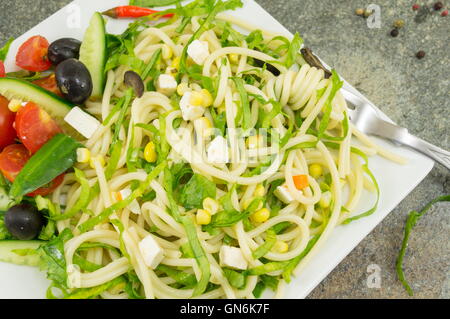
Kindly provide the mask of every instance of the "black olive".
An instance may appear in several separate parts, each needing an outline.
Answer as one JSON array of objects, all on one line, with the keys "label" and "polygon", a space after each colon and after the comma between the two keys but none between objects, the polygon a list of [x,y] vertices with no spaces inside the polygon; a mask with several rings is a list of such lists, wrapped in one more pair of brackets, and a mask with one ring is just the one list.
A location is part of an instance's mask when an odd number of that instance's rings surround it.
[{"label": "black olive", "polygon": [[140,98],[143,95],[144,91],[144,84],[142,79],[136,72],[132,71],[127,71],[124,75],[124,83],[129,87],[133,88],[134,91],[136,96]]},{"label": "black olive", "polygon": [[92,95],[93,85],[91,76],[85,65],[81,62],[75,59],[68,59],[59,64],[56,69],[56,78],[58,86],[65,98],[69,101],[75,104],[82,104]]},{"label": "black olive", "polygon": [[10,208],[6,213],[4,217],[5,226],[10,233],[15,237],[21,240],[30,240],[36,238],[40,232],[43,226],[43,220],[42,215],[38,212],[36,208],[29,204],[20,204]]},{"label": "black olive", "polygon": [[72,38],[62,38],[51,43],[48,49],[48,58],[53,65],[57,65],[61,62],[71,58],[79,59],[79,54],[81,43],[79,40]]},{"label": "black olive", "polygon": [[260,67],[262,68],[264,65],[265,63],[266,65],[267,70],[276,76],[278,76],[280,75],[280,71],[274,66],[271,64],[265,62],[261,60],[254,58],[254,62],[255,66]]}]

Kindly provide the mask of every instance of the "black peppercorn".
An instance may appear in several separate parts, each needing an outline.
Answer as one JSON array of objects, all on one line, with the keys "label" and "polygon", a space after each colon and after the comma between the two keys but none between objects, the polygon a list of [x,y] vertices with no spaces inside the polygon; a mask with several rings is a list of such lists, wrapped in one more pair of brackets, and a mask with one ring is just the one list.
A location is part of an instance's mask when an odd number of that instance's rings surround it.
[{"label": "black peppercorn", "polygon": [[422,59],[424,58],[426,54],[425,51],[421,50],[422,51],[417,52],[416,56],[418,59]]},{"label": "black peppercorn", "polygon": [[390,32],[391,37],[392,36],[393,37],[397,37],[399,34],[399,30],[396,28],[394,29]]}]

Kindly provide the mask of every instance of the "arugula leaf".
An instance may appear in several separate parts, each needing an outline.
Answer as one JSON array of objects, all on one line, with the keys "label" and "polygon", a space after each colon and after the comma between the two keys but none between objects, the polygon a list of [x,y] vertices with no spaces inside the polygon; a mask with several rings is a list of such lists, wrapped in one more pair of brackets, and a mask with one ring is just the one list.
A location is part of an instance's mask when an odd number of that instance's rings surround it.
[{"label": "arugula leaf", "polygon": [[299,56],[299,51],[303,42],[303,40],[300,36],[298,32],[296,32],[290,44],[287,54],[285,64],[287,68],[290,68],[296,61],[298,54]]},{"label": "arugula leaf", "polygon": [[103,267],[102,266],[91,262],[90,262],[79,255],[78,254],[74,254],[73,259],[73,263],[79,266],[81,271],[91,272],[95,271]]},{"label": "arugula leaf", "polygon": [[189,274],[185,272],[173,269],[174,268],[161,264],[157,267],[157,270],[160,270],[173,279],[178,283],[188,288],[194,287],[197,283],[197,281],[195,275]]},{"label": "arugula leaf", "polygon": [[204,199],[208,197],[215,198],[216,196],[216,185],[212,182],[203,176],[198,174],[194,174],[186,185],[182,188],[180,196],[180,203],[188,210],[195,208],[201,208]]},{"label": "arugula leaf", "polygon": [[310,239],[306,247],[299,256],[295,257],[296,258],[291,259],[285,267],[282,275],[285,280],[285,281],[289,283],[291,279],[290,278],[292,273],[295,269],[301,260],[309,253],[316,243],[320,237],[320,235],[315,235],[314,237]]},{"label": "arugula leaf", "polygon": [[210,112],[213,119],[213,121],[214,127],[220,131],[221,136],[223,136],[225,135],[226,125],[227,125],[226,114],[225,112],[218,114],[216,110],[216,108],[210,108]]},{"label": "arugula leaf", "polygon": [[409,285],[404,275],[403,269],[402,267],[403,263],[403,259],[405,255],[408,244],[409,237],[413,229],[422,216],[436,203],[445,201],[450,202],[450,195],[444,195],[446,196],[441,196],[431,201],[419,212],[415,211],[411,211],[408,216],[405,226],[404,235],[401,248],[396,262],[396,267],[397,275],[400,281],[410,296],[413,296],[413,290]]},{"label": "arugula leaf", "polygon": [[249,129],[251,125],[251,113],[248,94],[247,93],[244,87],[244,82],[242,78],[235,77],[231,77],[231,78],[234,82],[236,86],[236,88],[240,96],[240,100],[242,109],[242,114],[243,118],[242,127],[245,130]]},{"label": "arugula leaf", "polygon": [[266,238],[264,243],[255,250],[252,254],[254,259],[258,259],[266,255],[272,248],[275,245],[276,241],[276,232],[272,229],[268,229],[267,232]]},{"label": "arugula leaf", "polygon": [[0,47],[0,61],[5,61],[8,54],[9,49],[11,44],[14,40],[15,39],[11,37],[5,44],[1,49]]},{"label": "arugula leaf", "polygon": [[224,274],[231,286],[237,289],[243,289],[245,286],[246,282],[246,278],[247,276],[240,272],[228,268],[224,268],[222,269],[224,273]]},{"label": "arugula leaf", "polygon": [[131,103],[132,98],[133,94],[133,90],[132,88],[128,88],[125,94],[125,99],[123,104],[121,107],[118,119],[116,123],[115,124],[114,132],[112,140],[110,147],[110,151],[114,146],[119,140],[119,136],[121,127],[123,126],[128,109]]},{"label": "arugula leaf", "polygon": [[340,79],[338,75],[334,69],[332,71],[332,75],[331,79],[332,83],[332,88],[323,108],[323,116],[319,126],[318,137],[319,138],[323,137],[324,134],[328,126],[331,117],[332,107],[332,103],[337,93],[343,85],[343,81],[340,81]]},{"label": "arugula leaf", "polygon": [[65,299],[90,299],[94,298],[98,296],[102,293],[117,286],[125,286],[126,281],[124,277],[120,276],[108,282],[98,286],[90,288],[86,288],[78,289],[75,290],[64,298]]}]

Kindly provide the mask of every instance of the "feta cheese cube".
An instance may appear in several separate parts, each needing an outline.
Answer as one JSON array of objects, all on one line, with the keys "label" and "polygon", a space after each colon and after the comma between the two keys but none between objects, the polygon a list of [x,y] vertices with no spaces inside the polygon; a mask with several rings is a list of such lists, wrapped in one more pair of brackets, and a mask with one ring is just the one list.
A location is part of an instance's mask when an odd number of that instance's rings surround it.
[{"label": "feta cheese cube", "polygon": [[209,47],[208,42],[205,41],[195,40],[188,46],[187,52],[188,54],[196,64],[203,65],[205,61],[209,55]]},{"label": "feta cheese cube", "polygon": [[[116,200],[119,201],[123,200],[129,197],[132,193],[132,192],[130,188],[126,188],[116,193]],[[141,209],[139,204],[135,198],[128,206],[128,207],[132,213],[137,214],[137,215],[141,214]]]},{"label": "feta cheese cube", "polygon": [[246,270],[248,265],[247,261],[244,257],[240,249],[235,247],[225,245],[221,247],[219,255],[220,261],[221,266],[225,266],[228,267],[242,270]]},{"label": "feta cheese cube", "polygon": [[289,191],[288,188],[286,184],[284,184],[282,185],[277,187],[275,191],[274,192],[275,196],[279,199],[280,199],[283,203],[288,204],[295,200]]},{"label": "feta cheese cube", "polygon": [[163,250],[151,235],[146,236],[138,245],[142,256],[146,265],[147,266],[153,269],[157,267],[164,258],[164,254]]},{"label": "feta cheese cube", "polygon": [[168,74],[161,74],[158,78],[156,85],[157,89],[157,91],[165,95],[169,96],[173,94],[176,90],[177,86],[177,82],[173,76]]},{"label": "feta cheese cube", "polygon": [[192,121],[202,117],[205,111],[205,108],[201,106],[195,106],[190,103],[192,92],[186,92],[183,96],[180,101],[180,107],[182,114],[183,119],[186,121]]},{"label": "feta cheese cube", "polygon": [[207,158],[208,162],[213,163],[223,164],[229,162],[229,152],[227,140],[223,137],[219,135],[212,141],[210,143],[207,149]]},{"label": "feta cheese cube", "polygon": [[64,120],[87,139],[91,138],[98,128],[100,127],[101,123],[97,119],[85,112],[79,107],[75,107],[65,116]]}]

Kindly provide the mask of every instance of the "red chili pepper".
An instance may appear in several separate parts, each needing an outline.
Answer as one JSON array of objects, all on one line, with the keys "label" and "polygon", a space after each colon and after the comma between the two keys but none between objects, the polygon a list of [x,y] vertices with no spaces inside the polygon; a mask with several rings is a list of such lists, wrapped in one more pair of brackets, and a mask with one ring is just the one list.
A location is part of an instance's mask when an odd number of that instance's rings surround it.
[{"label": "red chili pepper", "polygon": [[[161,11],[152,10],[152,9],[135,6],[131,6],[129,5],[127,6],[121,6],[113,8],[102,13],[102,14],[110,17],[115,19],[122,18],[136,18],[143,17],[156,13],[160,12]],[[162,16],[163,17],[169,18],[173,16],[174,15],[173,13],[169,13]]]},{"label": "red chili pepper", "polygon": [[0,77],[5,77],[6,73],[5,75],[5,68],[3,63],[0,59]]},{"label": "red chili pepper", "polygon": [[441,15],[441,16],[445,17],[448,16],[449,12],[450,11],[446,10],[442,12]]}]

